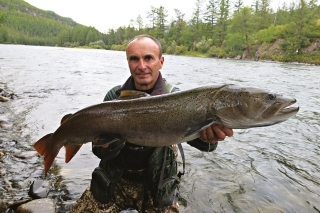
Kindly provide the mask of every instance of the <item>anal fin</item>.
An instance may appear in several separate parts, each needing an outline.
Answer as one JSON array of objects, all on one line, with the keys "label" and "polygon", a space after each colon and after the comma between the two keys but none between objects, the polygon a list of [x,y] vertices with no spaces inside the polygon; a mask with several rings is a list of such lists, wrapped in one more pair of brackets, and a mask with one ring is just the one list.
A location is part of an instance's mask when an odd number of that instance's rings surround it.
[{"label": "anal fin", "polygon": [[81,148],[82,144],[68,144],[68,143],[64,145],[66,150],[65,162],[68,163],[75,155],[79,150]]}]

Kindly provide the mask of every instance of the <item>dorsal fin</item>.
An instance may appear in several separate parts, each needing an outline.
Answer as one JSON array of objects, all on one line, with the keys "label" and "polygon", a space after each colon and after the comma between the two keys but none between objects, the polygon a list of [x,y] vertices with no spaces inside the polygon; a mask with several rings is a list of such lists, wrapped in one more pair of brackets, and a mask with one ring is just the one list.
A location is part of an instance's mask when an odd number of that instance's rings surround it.
[{"label": "dorsal fin", "polygon": [[69,117],[73,115],[74,114],[69,113],[71,114],[67,114],[62,117],[60,124],[64,123]]},{"label": "dorsal fin", "polygon": [[144,92],[132,90],[122,90],[120,94],[120,95],[119,99],[124,100],[133,99],[137,98],[150,96],[150,95]]}]

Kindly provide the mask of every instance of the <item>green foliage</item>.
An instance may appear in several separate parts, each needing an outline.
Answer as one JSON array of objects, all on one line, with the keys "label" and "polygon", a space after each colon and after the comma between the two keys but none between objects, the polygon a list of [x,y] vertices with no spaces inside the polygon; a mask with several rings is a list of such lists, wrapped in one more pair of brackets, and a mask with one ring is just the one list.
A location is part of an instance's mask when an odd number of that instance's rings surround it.
[{"label": "green foliage", "polygon": [[209,56],[213,57],[222,58],[226,57],[226,53],[224,49],[225,48],[214,46],[212,46],[209,50],[208,52]]},{"label": "green foliage", "polygon": [[309,54],[305,54],[297,55],[299,54],[281,55],[274,55],[270,56],[270,59],[273,60],[283,62],[296,62],[310,64],[320,65],[320,51]]},{"label": "green foliage", "polygon": [[105,43],[101,40],[97,40],[99,41],[91,42],[90,41],[89,46],[90,48],[99,49],[106,49]]},{"label": "green foliage", "polygon": [[9,39],[9,37],[8,33],[5,29],[0,27],[0,43],[7,43]]},{"label": "green foliage", "polygon": [[110,49],[112,50],[121,51],[125,51],[127,46],[127,45],[122,44],[124,45],[118,45],[114,44],[113,46],[112,44]]},{"label": "green foliage", "polygon": [[274,42],[278,39],[286,37],[284,36],[286,27],[282,25],[276,25],[278,26],[271,25],[269,28],[258,31],[258,32],[253,36],[257,38],[258,43],[268,42],[269,43]]},{"label": "green foliage", "polygon": [[0,43],[10,43],[32,45],[40,45],[55,46],[55,45],[71,47],[88,45],[91,43],[102,39],[102,34],[92,27],[86,27],[78,24],[71,19],[59,16],[51,11],[46,11],[36,8],[21,0],[0,0],[0,18],[2,23],[0,31]]},{"label": "green foliage", "polygon": [[203,53],[206,53],[210,48],[212,44],[212,39],[208,39],[208,40],[203,36],[201,41],[197,43],[197,46],[196,44],[197,50],[198,50]]},{"label": "green foliage", "polygon": [[193,14],[190,20],[186,20],[182,11],[175,9],[175,16],[168,22],[168,11],[162,6],[157,8],[151,6],[151,10],[147,14],[148,23],[143,27],[142,18],[139,14],[135,24],[132,20],[128,26],[122,26],[116,29],[111,29],[106,33],[102,33],[93,27],[89,27],[78,24],[71,19],[60,16],[51,11],[45,11],[32,6],[22,0],[0,0],[0,43],[6,43],[34,45],[95,48],[125,51],[128,41],[138,34],[149,34],[158,38],[163,48],[163,52],[168,54],[215,57],[223,58],[244,56],[253,57],[256,51],[260,50],[261,59],[267,59],[283,61],[299,61],[305,63],[318,63],[318,54],[308,53],[312,44],[320,40],[320,6],[316,4],[316,0],[300,0],[289,7],[284,6],[275,13],[269,7],[270,0],[257,0],[253,7],[245,7],[242,0],[238,0],[233,3],[229,0],[196,0]]},{"label": "green foliage", "polygon": [[233,34],[228,34],[225,41],[223,42],[222,47],[223,47],[225,51],[242,51],[244,50],[246,46],[245,45],[246,42],[245,39],[241,33],[237,33]]},{"label": "green foliage", "polygon": [[174,41],[173,40],[170,44],[170,45],[167,46],[166,51],[167,54],[182,55],[186,53],[187,51],[187,47],[186,47],[182,45],[176,45],[178,44]]}]

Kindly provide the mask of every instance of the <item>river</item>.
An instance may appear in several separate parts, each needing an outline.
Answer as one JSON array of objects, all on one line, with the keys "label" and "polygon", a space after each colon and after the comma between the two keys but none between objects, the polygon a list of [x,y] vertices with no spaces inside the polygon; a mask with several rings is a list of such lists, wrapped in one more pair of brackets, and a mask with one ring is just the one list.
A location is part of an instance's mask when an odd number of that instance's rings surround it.
[{"label": "river", "polygon": [[[181,212],[320,212],[320,79],[320,67],[311,65],[278,63],[274,62],[230,60],[165,55],[165,61],[162,71],[163,76],[182,90],[204,85],[227,83],[258,87],[295,97],[301,109],[296,116],[283,123],[274,126],[234,131],[234,136],[219,143],[217,150],[211,153],[201,152],[183,143],[186,157],[186,171],[180,189],[183,200],[181,207]],[[63,115],[74,112],[89,105],[100,103],[109,89],[116,85],[124,83],[129,75],[125,53],[114,51],[14,45],[0,45],[0,82],[4,83],[18,96],[14,100],[1,104],[10,112],[5,116],[0,114],[0,118],[5,119],[13,124],[9,130],[0,132],[0,152],[6,153],[0,165],[0,195],[15,199],[27,196],[28,188],[32,180],[44,178],[42,160],[34,157],[27,160],[14,160],[13,153],[23,150],[33,150],[32,146],[35,141],[56,129]],[[58,154],[54,168],[47,178],[53,182],[49,196],[56,200],[59,212],[66,212],[89,184],[92,170],[97,166],[99,161],[91,152],[91,142],[83,146],[79,152],[67,165],[64,161],[64,148]],[[9,193],[7,188],[11,189],[16,193]],[[1,176],[1,169],[7,170]],[[19,187],[12,187],[15,182]]]}]

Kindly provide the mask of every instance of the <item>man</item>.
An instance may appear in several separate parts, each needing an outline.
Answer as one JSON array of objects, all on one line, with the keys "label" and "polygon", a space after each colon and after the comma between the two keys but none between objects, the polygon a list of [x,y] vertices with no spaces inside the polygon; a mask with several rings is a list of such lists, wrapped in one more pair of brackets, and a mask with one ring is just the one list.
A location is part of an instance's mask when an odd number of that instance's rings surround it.
[{"label": "man", "polygon": [[[177,152],[176,146],[164,147],[143,147],[119,140],[108,145],[109,141],[114,141],[113,135],[102,135],[95,139],[107,144],[101,147],[93,147],[93,153],[101,159],[99,166],[93,172],[90,186],[72,208],[71,213],[84,212],[121,212],[122,210],[135,209],[141,212],[179,212],[179,206],[177,202],[179,196],[178,187],[180,175],[177,175],[177,164],[176,160]],[[126,52],[127,60],[131,75],[125,83],[110,90],[105,97],[104,102],[118,98],[122,90],[133,90],[142,91],[152,95],[158,95],[175,91],[176,90],[162,78],[160,71],[164,63],[164,59],[159,41],[152,37],[147,35],[139,35],[130,41],[127,47]],[[223,126],[213,125],[200,132],[201,138],[189,141],[188,144],[202,151],[212,151],[216,149],[217,141],[222,140],[227,136],[233,136],[233,130]]]}]

